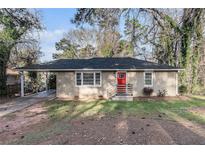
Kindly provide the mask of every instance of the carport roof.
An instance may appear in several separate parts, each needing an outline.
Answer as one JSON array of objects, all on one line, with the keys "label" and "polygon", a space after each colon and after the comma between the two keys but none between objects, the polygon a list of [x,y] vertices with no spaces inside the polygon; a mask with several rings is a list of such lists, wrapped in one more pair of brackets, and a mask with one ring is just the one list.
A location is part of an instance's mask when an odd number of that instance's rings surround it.
[{"label": "carport roof", "polygon": [[44,63],[38,64],[29,65],[24,67],[18,68],[18,70],[23,71],[60,71],[79,70],[167,70],[167,71],[171,70],[175,70],[176,71],[181,69],[179,68],[164,64],[160,64],[148,61],[138,59],[129,57],[117,57],[107,58],[97,57],[99,58],[81,59],[61,59],[48,62]]}]

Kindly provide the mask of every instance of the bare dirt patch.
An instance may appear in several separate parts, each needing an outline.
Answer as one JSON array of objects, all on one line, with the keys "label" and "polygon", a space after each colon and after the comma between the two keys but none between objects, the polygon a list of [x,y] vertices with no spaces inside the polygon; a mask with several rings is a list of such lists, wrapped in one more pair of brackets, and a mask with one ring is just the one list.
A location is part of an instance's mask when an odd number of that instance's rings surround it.
[{"label": "bare dirt patch", "polygon": [[46,111],[42,106],[42,104],[37,104],[32,106],[18,112],[12,113],[6,116],[0,118],[0,142],[1,144],[6,143],[11,140],[16,140],[24,138],[23,135],[25,132],[29,132],[42,123],[44,123],[48,122],[48,117],[46,113]]},{"label": "bare dirt patch", "polygon": [[[70,106],[65,104],[60,104],[56,103],[55,110],[52,110],[52,114],[60,111],[67,116],[62,118],[60,116],[56,119],[51,117],[48,111],[48,106],[45,106],[44,103],[39,103],[31,106],[25,109],[0,118],[0,144],[83,144],[87,145],[92,144],[132,144],[205,144],[205,135],[203,135],[205,131],[205,125],[197,125],[201,130],[195,130],[194,123],[190,122],[185,124],[184,122],[168,118],[168,115],[164,113],[154,113],[147,115],[137,116],[124,114],[122,110],[114,113],[102,114],[97,112],[89,105],[82,109],[82,106]],[[201,113],[204,111],[203,107],[193,110]],[[70,108],[72,109],[69,113],[65,112]],[[70,114],[78,115],[71,118]],[[48,105],[53,105],[51,101]],[[88,114],[87,112],[91,113],[91,109],[93,114]],[[192,123],[194,125],[187,126]],[[84,117],[79,115],[85,115]],[[77,112],[77,114],[73,113]]]},{"label": "bare dirt patch", "polygon": [[104,144],[108,145],[113,144],[173,144],[205,144],[205,139],[202,137],[191,131],[182,125],[178,123],[171,121],[156,119],[150,119],[135,117],[133,116],[125,117],[121,115],[114,116],[107,116],[99,118],[90,118],[74,120],[70,121],[70,127],[61,134],[55,136],[50,140],[44,141],[39,144],[87,144],[85,145],[94,144]]}]

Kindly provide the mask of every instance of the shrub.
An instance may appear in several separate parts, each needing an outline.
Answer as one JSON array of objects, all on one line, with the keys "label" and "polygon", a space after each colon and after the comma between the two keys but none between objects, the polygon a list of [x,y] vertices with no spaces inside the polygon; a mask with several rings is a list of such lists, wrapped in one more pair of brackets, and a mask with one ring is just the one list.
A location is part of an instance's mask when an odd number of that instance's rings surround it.
[{"label": "shrub", "polygon": [[200,84],[198,84],[194,86],[192,90],[192,94],[197,95],[205,95],[205,89],[204,85]]},{"label": "shrub", "polygon": [[179,88],[179,93],[181,94],[185,94],[187,91],[187,86],[183,85],[179,86],[178,90]]},{"label": "shrub", "polygon": [[74,100],[79,100],[79,96],[74,96]]},{"label": "shrub", "polygon": [[153,92],[153,88],[149,87],[144,87],[143,90],[143,94],[147,96],[150,96]]},{"label": "shrub", "polygon": [[99,95],[98,97],[101,101],[102,100],[104,99],[103,95]]},{"label": "shrub", "polygon": [[158,90],[157,96],[160,97],[165,97],[167,94],[167,90],[165,89],[163,90]]},{"label": "shrub", "polygon": [[50,74],[49,78],[48,79],[48,85],[49,89],[56,89],[56,75],[54,74]]}]

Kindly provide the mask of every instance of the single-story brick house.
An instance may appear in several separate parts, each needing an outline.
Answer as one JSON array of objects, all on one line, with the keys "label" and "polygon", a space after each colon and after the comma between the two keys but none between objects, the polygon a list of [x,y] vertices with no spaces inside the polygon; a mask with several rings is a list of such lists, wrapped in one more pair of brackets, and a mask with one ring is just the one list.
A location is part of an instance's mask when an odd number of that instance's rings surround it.
[{"label": "single-story brick house", "polygon": [[56,76],[56,96],[59,98],[66,98],[70,99],[79,98],[105,98],[105,99],[121,97],[128,98],[143,96],[143,91],[144,87],[151,87],[153,90],[152,96],[156,96],[159,90],[167,90],[167,96],[174,96],[178,95],[178,72],[180,69],[175,67],[163,64],[159,64],[151,62],[128,57],[121,57],[107,58],[97,57],[99,58],[81,59],[62,59],[40,64],[35,64],[17,69],[22,72],[27,71],[55,72]]}]

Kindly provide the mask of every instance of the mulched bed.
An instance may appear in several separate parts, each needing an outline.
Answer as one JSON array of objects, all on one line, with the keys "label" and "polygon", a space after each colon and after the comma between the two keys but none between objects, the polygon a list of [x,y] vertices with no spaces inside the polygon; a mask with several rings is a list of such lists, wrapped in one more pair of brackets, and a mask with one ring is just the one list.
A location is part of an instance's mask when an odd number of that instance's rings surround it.
[{"label": "mulched bed", "polygon": [[190,100],[190,98],[186,96],[167,96],[163,97],[153,96],[142,96],[138,97],[135,97],[134,100],[145,101],[153,100],[156,101],[154,100],[158,101],[162,101],[177,100]]}]

